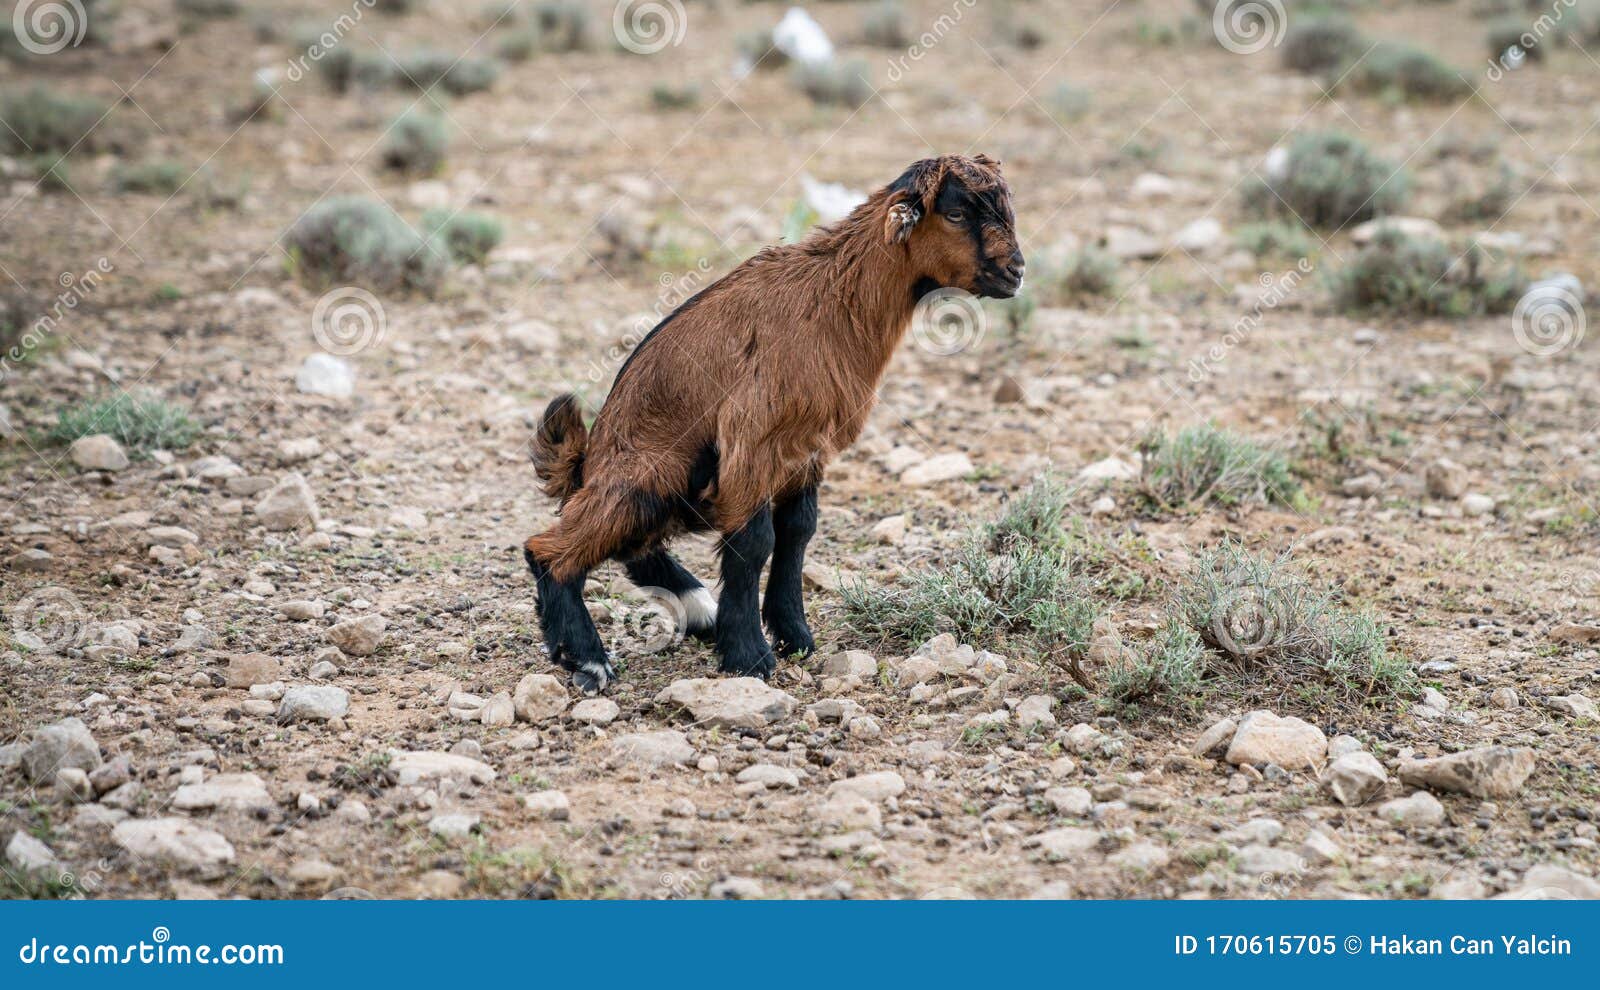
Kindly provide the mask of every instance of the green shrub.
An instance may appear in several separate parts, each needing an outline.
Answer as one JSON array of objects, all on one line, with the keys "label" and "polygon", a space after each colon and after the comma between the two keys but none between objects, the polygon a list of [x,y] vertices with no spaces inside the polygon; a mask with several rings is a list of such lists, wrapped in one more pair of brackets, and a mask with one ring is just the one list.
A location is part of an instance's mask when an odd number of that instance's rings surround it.
[{"label": "green shrub", "polygon": [[540,49],[543,43],[542,32],[533,24],[519,27],[499,40],[496,50],[497,56],[508,63],[522,63],[532,58]]},{"label": "green shrub", "polygon": [[1066,82],[1061,82],[1054,86],[1044,100],[1044,106],[1053,119],[1061,123],[1077,121],[1086,116],[1093,104],[1090,91]]},{"label": "green shrub", "polygon": [[72,181],[68,157],[64,155],[47,154],[32,157],[28,162],[42,192],[68,192],[74,189]]},{"label": "green shrub", "polygon": [[840,106],[852,109],[862,106],[872,95],[873,91],[866,63],[858,59],[842,62],[834,61],[796,64],[794,70],[795,85],[816,104],[826,106]]},{"label": "green shrub", "polygon": [[382,53],[358,51],[346,44],[323,52],[314,64],[316,71],[330,89],[337,93],[347,93],[354,85],[369,90],[382,88],[394,84],[399,77],[399,67]]},{"label": "green shrub", "polygon": [[1293,506],[1301,499],[1301,489],[1283,455],[1234,432],[1207,424],[1184,428],[1171,437],[1163,431],[1152,432],[1140,446],[1143,457],[1141,488],[1148,500],[1165,508],[1181,508],[1206,503],[1232,505],[1244,502],[1273,503]]},{"label": "green shrub", "polygon": [[1292,690],[1303,696],[1308,687],[1323,686],[1342,700],[1410,694],[1416,681],[1405,659],[1391,654],[1384,632],[1370,615],[1342,608],[1329,592],[1316,587],[1293,569],[1286,557],[1271,558],[1250,553],[1237,544],[1229,543],[1196,555],[1177,593],[1177,609],[1184,622],[1222,659],[1213,668],[1248,693],[1273,694]]},{"label": "green shrub", "polygon": [[349,196],[328,199],[313,207],[291,226],[285,237],[298,272],[323,284],[359,284],[378,289],[417,289],[430,292],[441,280],[449,259],[444,252],[426,242],[422,236],[382,202],[361,197]]},{"label": "green shrub", "polygon": [[1285,68],[1301,73],[1326,75],[1335,74],[1364,52],[1367,47],[1367,41],[1358,29],[1347,21],[1339,18],[1291,18],[1288,29],[1279,48],[1281,61]]},{"label": "green shrub", "polygon": [[408,53],[398,59],[398,82],[424,91],[437,86],[450,94],[459,96],[488,89],[493,85],[501,71],[499,63],[491,59],[468,55],[457,57],[438,50],[424,49]]},{"label": "green shrub", "polygon": [[119,395],[95,397],[60,410],[55,426],[48,432],[48,440],[67,446],[81,437],[108,433],[135,454],[158,449],[179,450],[186,448],[198,437],[200,430],[185,409],[152,396]]},{"label": "green shrub", "polygon": [[239,0],[175,0],[175,9],[178,14],[187,18],[197,20],[230,18],[238,15],[243,8]]},{"label": "green shrub", "polygon": [[1434,240],[1410,238],[1390,229],[1379,233],[1346,267],[1332,275],[1333,300],[1337,310],[1351,312],[1379,312],[1408,316],[1461,316],[1510,312],[1526,287],[1526,279],[1516,269],[1504,269],[1494,264],[1475,246],[1458,258],[1446,245]]},{"label": "green shrub", "polygon": [[66,153],[72,150],[95,151],[102,148],[96,134],[97,126],[108,112],[106,106],[92,99],[61,94],[42,85],[35,85],[24,91],[6,90],[0,97],[0,150],[8,154],[29,154]]},{"label": "green shrub", "polygon": [[1445,212],[1445,219],[1461,223],[1496,223],[1504,217],[1518,199],[1514,177],[1509,167],[1502,163],[1495,173],[1495,177],[1490,181],[1468,180],[1459,188]]},{"label": "green shrub", "polygon": [[1298,258],[1309,257],[1317,247],[1312,234],[1296,221],[1271,220],[1242,225],[1235,231],[1235,242],[1257,258]]},{"label": "green shrub", "polygon": [[897,0],[880,0],[864,12],[862,29],[864,41],[873,46],[892,49],[905,48],[910,44],[910,33],[904,8]]},{"label": "green shrub", "polygon": [[1076,300],[1109,296],[1115,292],[1118,280],[1118,262],[1110,254],[1090,245],[1070,255],[1067,259],[1057,282],[1062,293],[1069,299]]},{"label": "green shrub", "polygon": [[534,8],[534,20],[543,37],[545,49],[555,53],[577,52],[590,49],[594,44],[594,31],[591,11],[581,0],[546,0]]},{"label": "green shrub", "polygon": [[1178,701],[1193,696],[1200,691],[1206,671],[1206,650],[1201,637],[1184,622],[1169,618],[1146,643],[1128,646],[1095,673],[1099,691],[1105,697],[1125,704],[1145,700]]},{"label": "green shrub", "polygon": [[1391,99],[1411,99],[1441,102],[1462,98],[1472,93],[1472,86],[1461,73],[1426,51],[1399,43],[1379,43],[1344,77],[1341,85],[1363,92],[1378,94]]},{"label": "green shrub", "polygon": [[771,30],[756,30],[740,34],[736,41],[736,52],[756,70],[765,71],[780,68],[789,63],[787,54],[775,47]]},{"label": "green shrub", "polygon": [[173,194],[181,188],[190,174],[185,167],[174,161],[158,160],[139,163],[119,164],[112,169],[111,176],[112,188],[118,192]]},{"label": "green shrub", "polygon": [[503,239],[503,227],[498,220],[483,214],[471,212],[452,213],[449,209],[428,210],[421,219],[423,229],[427,236],[439,239],[452,260],[461,263],[480,264]]},{"label": "green shrub", "polygon": [[388,131],[382,146],[381,159],[385,167],[410,175],[431,175],[439,171],[445,161],[448,138],[446,122],[442,116],[414,108],[405,112],[396,120]]},{"label": "green shrub", "polygon": [[675,84],[660,82],[651,87],[651,103],[654,108],[662,110],[671,110],[692,108],[700,103],[700,90],[698,85],[691,83]]},{"label": "green shrub", "polygon": [[1261,216],[1289,216],[1318,229],[1337,229],[1396,211],[1405,201],[1409,181],[1403,172],[1371,154],[1359,140],[1339,132],[1318,132],[1301,135],[1292,142],[1279,172],[1245,188],[1245,208]]}]

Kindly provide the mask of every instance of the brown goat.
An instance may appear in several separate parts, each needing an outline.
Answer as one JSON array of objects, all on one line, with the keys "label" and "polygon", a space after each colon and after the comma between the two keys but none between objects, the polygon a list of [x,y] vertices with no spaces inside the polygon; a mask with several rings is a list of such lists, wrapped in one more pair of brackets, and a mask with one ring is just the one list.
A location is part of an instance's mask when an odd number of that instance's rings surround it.
[{"label": "brown goat", "polygon": [[[632,581],[677,596],[691,634],[714,634],[721,670],[742,675],[770,676],[776,659],[760,628],[764,617],[781,653],[805,653],[815,646],[804,616],[800,575],[806,545],[816,528],[816,489],[827,462],[859,436],[875,400],[878,383],[922,296],[938,288],[958,288],[982,296],[1009,298],[1020,289],[1025,265],[1017,244],[1009,191],[996,162],[980,154],[920,160],[837,223],[796,244],[766,248],[684,303],[644,339],[622,367],[590,431],[574,396],[564,395],[549,404],[533,442],[534,465],[546,492],[563,504],[558,524],[525,542],[525,557],[537,580],[540,621],[552,659],[573,672],[575,685],[588,694],[601,690],[616,675],[580,597],[588,571],[609,558],[622,560]],[[683,531],[719,531],[723,588],[714,607],[707,589],[662,548],[665,540]],[[772,565],[764,606],[758,608],[760,574],[770,554]]]}]

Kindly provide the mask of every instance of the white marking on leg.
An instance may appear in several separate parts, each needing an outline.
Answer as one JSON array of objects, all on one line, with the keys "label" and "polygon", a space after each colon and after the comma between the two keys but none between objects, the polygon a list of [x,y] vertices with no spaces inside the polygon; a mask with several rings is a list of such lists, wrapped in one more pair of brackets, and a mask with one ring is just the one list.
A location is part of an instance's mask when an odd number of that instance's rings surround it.
[{"label": "white marking on leg", "polygon": [[701,587],[677,596],[684,615],[686,628],[696,630],[706,629],[714,626],[717,612],[716,602],[708,589]]}]

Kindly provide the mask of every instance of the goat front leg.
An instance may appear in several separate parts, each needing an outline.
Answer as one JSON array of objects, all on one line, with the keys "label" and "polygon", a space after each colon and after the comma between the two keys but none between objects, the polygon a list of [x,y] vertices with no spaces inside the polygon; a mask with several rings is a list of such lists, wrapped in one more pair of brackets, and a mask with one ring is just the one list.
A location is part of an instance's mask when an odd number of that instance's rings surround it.
[{"label": "goat front leg", "polygon": [[763,616],[774,638],[779,655],[809,655],[815,651],[814,639],[806,620],[803,598],[802,573],[806,549],[817,527],[818,511],[818,494],[816,485],[811,485],[775,506],[773,513],[774,541],[773,559],[762,611]]},{"label": "goat front leg", "polygon": [[616,677],[616,673],[582,598],[587,572],[582,571],[566,581],[558,581],[547,566],[530,550],[524,549],[525,559],[536,580],[537,592],[536,606],[541,628],[551,660],[572,673],[573,685],[586,695],[599,694]]},{"label": "goat front leg", "polygon": [[716,643],[720,658],[719,671],[742,676],[769,677],[775,668],[776,660],[762,630],[759,608],[760,576],[775,544],[771,505],[763,505],[737,530],[724,534],[721,543],[721,567],[723,583],[716,614]]}]

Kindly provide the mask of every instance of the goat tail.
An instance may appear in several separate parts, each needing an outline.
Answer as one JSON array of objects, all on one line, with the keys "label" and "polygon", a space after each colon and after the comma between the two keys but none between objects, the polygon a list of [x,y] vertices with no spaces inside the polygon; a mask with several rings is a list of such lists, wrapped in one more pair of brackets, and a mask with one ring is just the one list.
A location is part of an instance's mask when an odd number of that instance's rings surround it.
[{"label": "goat tail", "polygon": [[550,403],[543,414],[531,443],[531,454],[536,474],[546,495],[563,504],[582,486],[582,468],[588,437],[588,431],[576,396],[570,393],[559,396]]}]

